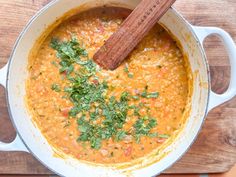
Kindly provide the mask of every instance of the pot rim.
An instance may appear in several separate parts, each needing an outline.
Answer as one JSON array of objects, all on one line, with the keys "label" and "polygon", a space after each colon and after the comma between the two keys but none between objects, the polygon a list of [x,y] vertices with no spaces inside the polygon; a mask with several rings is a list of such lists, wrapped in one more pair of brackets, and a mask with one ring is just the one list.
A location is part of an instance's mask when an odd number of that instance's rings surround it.
[{"label": "pot rim", "polygon": [[[25,141],[22,137],[20,130],[18,130],[11,111],[9,99],[9,76],[11,63],[16,50],[22,38],[30,27],[33,22],[43,13],[46,11],[60,0],[52,0],[51,2],[46,5],[36,12],[36,14],[30,19],[21,32],[16,40],[9,58],[8,62],[6,78],[6,98],[8,113],[12,124],[16,131],[16,134],[20,136],[19,137],[22,142],[27,149],[29,153],[33,155],[38,161],[51,171],[62,176],[64,175],[60,173],[53,169],[49,166],[39,157],[31,150]],[[198,131],[194,136],[191,143],[189,145],[176,160],[172,161],[166,168],[154,175],[158,175],[164,171],[169,168],[180,159],[183,157],[183,156],[190,148],[195,141],[202,128],[203,124],[205,121],[208,112],[207,110],[209,103],[210,91],[211,87],[210,76],[210,71],[208,61],[206,55],[206,54],[200,41],[191,24],[173,7],[172,7],[168,10],[172,10],[173,13],[184,22],[186,26],[193,36],[196,42],[197,42],[197,46],[200,50],[200,51],[204,65],[206,69],[207,75],[207,82],[208,86],[207,93],[207,99],[205,108],[202,120],[201,119],[201,124]]]}]

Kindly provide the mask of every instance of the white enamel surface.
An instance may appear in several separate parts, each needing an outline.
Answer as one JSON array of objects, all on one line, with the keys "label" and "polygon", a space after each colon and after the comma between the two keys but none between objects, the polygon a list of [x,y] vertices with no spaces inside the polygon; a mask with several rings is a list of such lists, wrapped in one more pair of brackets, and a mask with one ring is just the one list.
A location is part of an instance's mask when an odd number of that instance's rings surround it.
[{"label": "white enamel surface", "polygon": [[193,28],[199,39],[202,45],[205,38],[210,35],[216,35],[221,39],[223,43],[226,48],[227,52],[229,56],[231,68],[231,77],[229,86],[226,92],[222,94],[217,94],[212,91],[210,93],[209,103],[208,110],[209,111],[215,107],[233,98],[236,94],[236,46],[233,40],[228,33],[223,30],[219,28],[213,27],[193,27]]},{"label": "white enamel surface", "polygon": [[0,142],[0,151],[21,151],[28,152],[28,150],[22,141],[18,134],[17,134],[14,140],[10,143],[6,143]]},{"label": "white enamel surface", "polygon": [[[18,135],[16,135],[15,139],[10,143],[5,143],[0,141],[0,151],[26,151],[27,153],[27,149],[24,145],[22,141]],[[0,85],[1,85],[5,88],[6,88],[7,74],[8,68],[8,64],[7,64],[2,68],[0,70]]]},{"label": "white enamel surface", "polygon": [[[185,54],[187,55],[190,61],[191,68],[194,73],[194,87],[191,105],[192,109],[185,128],[179,137],[165,150],[170,153],[158,162],[150,166],[137,170],[131,169],[130,173],[126,174],[122,174],[122,171],[118,171],[111,168],[97,167],[85,164],[73,158],[65,158],[63,159],[55,156],[52,148],[47,142],[38,129],[34,125],[26,108],[24,100],[25,92],[25,83],[27,76],[27,62],[29,52],[36,40],[45,29],[45,27],[51,24],[59,17],[69,10],[79,6],[85,3],[90,3],[91,6],[97,6],[105,4],[115,3],[125,7],[134,8],[140,0],[98,0],[94,1],[90,0],[78,0],[74,1],[70,0],[59,0],[49,4],[43,11],[42,10],[30,24],[19,39],[10,62],[7,86],[9,108],[13,123],[15,127],[31,153],[50,169],[63,176],[99,177],[110,176],[153,176],[161,172],[174,163],[187,150],[194,140],[202,124],[207,108],[208,95],[209,91],[208,86],[208,69],[205,60],[205,56],[200,45],[197,41],[191,26],[171,8],[161,20],[161,23],[169,29],[178,39],[182,43]],[[0,82],[4,85],[4,77],[0,77]],[[22,148],[18,150],[23,150],[23,144],[18,144]],[[200,86],[204,83],[204,87]]]},{"label": "white enamel surface", "polygon": [[4,87],[6,88],[6,80],[7,76],[8,64],[7,64],[2,68],[0,70],[0,84]]}]

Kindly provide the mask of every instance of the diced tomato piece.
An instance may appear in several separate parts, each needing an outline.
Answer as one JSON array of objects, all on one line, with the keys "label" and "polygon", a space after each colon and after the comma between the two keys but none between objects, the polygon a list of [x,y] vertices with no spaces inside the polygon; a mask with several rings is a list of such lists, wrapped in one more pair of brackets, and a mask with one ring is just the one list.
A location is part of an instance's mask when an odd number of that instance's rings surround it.
[{"label": "diced tomato piece", "polygon": [[82,156],[83,155],[79,154],[78,153],[77,158],[81,158]]},{"label": "diced tomato piece", "polygon": [[162,138],[158,138],[157,141],[159,143],[163,143],[167,140],[163,138]]},{"label": "diced tomato piece", "polygon": [[67,74],[66,70],[65,72],[64,70],[61,74],[66,76]]},{"label": "diced tomato piece", "polygon": [[101,25],[97,27],[99,28],[98,29],[101,34],[104,33],[105,30],[103,26]]},{"label": "diced tomato piece", "polygon": [[166,42],[166,43],[163,47],[163,51],[168,51],[170,49],[171,43],[170,42]]},{"label": "diced tomato piece", "polygon": [[132,152],[132,147],[130,146],[124,150],[124,155],[126,156],[130,156]]},{"label": "diced tomato piece", "polygon": [[62,107],[61,112],[64,117],[68,117],[69,115],[69,111],[70,111],[72,107],[66,107],[68,108],[63,108]]},{"label": "diced tomato piece", "polygon": [[94,79],[92,82],[96,85],[100,84],[99,83],[98,80]]},{"label": "diced tomato piece", "polygon": [[101,149],[100,151],[103,156],[107,156],[109,152],[107,152],[109,151],[105,149]]}]

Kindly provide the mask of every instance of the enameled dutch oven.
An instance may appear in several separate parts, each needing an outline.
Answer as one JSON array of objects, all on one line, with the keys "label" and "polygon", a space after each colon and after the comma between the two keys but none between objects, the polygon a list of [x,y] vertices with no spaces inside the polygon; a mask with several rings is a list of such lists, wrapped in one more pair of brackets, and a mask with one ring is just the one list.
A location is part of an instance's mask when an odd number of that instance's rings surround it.
[{"label": "enameled dutch oven", "polygon": [[[163,152],[164,156],[155,162],[150,164],[149,161],[155,160],[155,157],[148,157],[140,163],[117,169],[116,166],[108,166],[94,165],[79,161],[71,157],[63,158],[56,156],[53,148],[48,143],[39,130],[33,123],[27,110],[24,99],[25,95],[25,83],[28,73],[27,68],[28,56],[31,49],[37,39],[44,31],[46,27],[50,25],[70,10],[83,5],[83,7],[90,8],[105,5],[111,5],[133,9],[139,2],[139,0],[57,0],[50,3],[36,14],[28,24],[19,37],[15,45],[9,61],[6,66],[0,70],[0,83],[6,88],[8,107],[11,120],[17,131],[17,135],[14,141],[10,143],[0,143],[0,151],[26,151],[33,155],[47,167],[56,173],[62,176],[100,177],[109,176],[133,176],[138,177],[149,176],[153,176],[160,173],[179,159],[187,150],[193,142],[199,132],[207,114],[211,109],[233,98],[236,94],[236,46],[229,34],[221,29],[213,27],[198,27],[190,25],[177,11],[172,8],[164,15],[160,21],[182,44],[184,52],[187,56],[193,73],[193,94],[190,104],[191,108],[190,115],[183,130],[177,138]],[[228,90],[224,93],[219,95],[211,91],[209,68],[203,46],[203,42],[206,37],[213,34],[221,38],[227,50],[231,65],[231,78]]]}]

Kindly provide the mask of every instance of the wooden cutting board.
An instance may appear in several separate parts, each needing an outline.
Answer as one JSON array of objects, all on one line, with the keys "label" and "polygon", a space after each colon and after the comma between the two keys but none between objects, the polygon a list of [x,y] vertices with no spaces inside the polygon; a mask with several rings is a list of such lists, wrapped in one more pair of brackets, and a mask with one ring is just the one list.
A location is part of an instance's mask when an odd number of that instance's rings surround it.
[{"label": "wooden cutting board", "polygon": [[[236,97],[234,99],[210,112],[203,127],[203,128],[196,141],[188,152],[178,162],[164,173],[211,173],[228,171],[236,162]],[[201,0],[190,1],[186,0],[179,0],[175,5],[176,9],[190,22],[195,25],[210,26],[217,26],[223,28],[231,34],[236,42],[236,0],[207,0],[209,1]],[[0,0],[0,68],[6,63],[10,55],[14,42],[22,29],[35,12],[48,3],[51,0]],[[210,37],[205,43],[208,59],[210,63],[213,90],[219,93],[224,92],[227,88],[230,75],[230,68],[226,53],[221,44],[219,39],[215,37]],[[0,174],[53,174],[36,160],[32,155],[20,152],[0,152]],[[0,87],[0,139],[9,143],[15,137],[15,131],[10,122],[6,106],[4,89]]]}]

